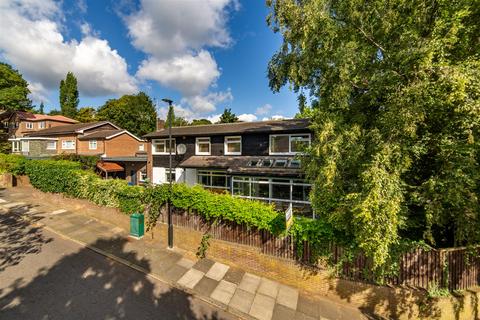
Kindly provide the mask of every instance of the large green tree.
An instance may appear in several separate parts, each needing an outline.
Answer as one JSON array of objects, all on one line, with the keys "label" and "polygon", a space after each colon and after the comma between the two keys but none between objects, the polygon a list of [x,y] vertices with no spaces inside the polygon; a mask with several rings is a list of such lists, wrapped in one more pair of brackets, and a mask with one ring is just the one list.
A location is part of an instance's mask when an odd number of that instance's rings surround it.
[{"label": "large green tree", "polygon": [[25,81],[20,73],[8,64],[0,62],[0,109],[9,110],[31,110],[32,106],[28,95],[30,92],[27,81]]},{"label": "large green tree", "polygon": [[76,116],[78,104],[79,104],[79,94],[77,86],[77,80],[72,72],[68,72],[65,79],[60,81],[59,96],[60,106],[62,115],[73,118]]},{"label": "large green tree", "polygon": [[232,112],[230,108],[225,108],[224,111],[220,117],[219,123],[233,123],[238,121],[238,117]]},{"label": "large green tree", "polygon": [[212,122],[210,120],[202,118],[203,119],[193,119],[189,125],[194,126],[201,125],[205,125],[212,124]]},{"label": "large green tree", "polygon": [[156,111],[153,103],[149,96],[142,92],[135,95],[125,95],[118,99],[112,99],[107,101],[103,106],[98,109],[96,116],[97,120],[108,120],[138,136],[154,131],[156,126]]},{"label": "large green tree", "polygon": [[95,108],[91,107],[83,107],[79,109],[76,115],[75,120],[79,121],[83,123],[94,122],[96,119],[96,112]]},{"label": "large green tree", "polygon": [[271,87],[275,92],[288,83],[300,94],[309,95],[312,100],[314,141],[307,158],[307,172],[314,185],[312,199],[317,215],[332,225],[336,233],[374,259],[374,267],[382,266],[389,257],[391,250],[403,237],[415,240],[424,240],[436,246],[466,245],[480,242],[479,192],[480,66],[480,2],[476,0],[380,0],[374,1],[354,0],[268,0],[271,11],[268,21],[273,30],[282,34],[283,43],[270,61],[268,71]]}]

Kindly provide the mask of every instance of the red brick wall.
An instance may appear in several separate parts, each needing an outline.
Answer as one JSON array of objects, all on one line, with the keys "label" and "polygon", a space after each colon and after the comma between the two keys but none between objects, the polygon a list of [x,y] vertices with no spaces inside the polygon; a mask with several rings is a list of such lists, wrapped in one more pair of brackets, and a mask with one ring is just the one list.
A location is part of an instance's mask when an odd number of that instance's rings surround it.
[{"label": "red brick wall", "polygon": [[145,142],[140,142],[126,133],[120,135],[105,141],[105,153],[107,157],[131,156],[135,156],[135,155],[139,150],[139,144]]},{"label": "red brick wall", "polygon": [[105,153],[105,145],[104,140],[95,139],[97,140],[97,148],[95,149],[89,149],[89,140],[78,140],[77,138],[77,150],[78,154],[83,155],[101,155]]}]

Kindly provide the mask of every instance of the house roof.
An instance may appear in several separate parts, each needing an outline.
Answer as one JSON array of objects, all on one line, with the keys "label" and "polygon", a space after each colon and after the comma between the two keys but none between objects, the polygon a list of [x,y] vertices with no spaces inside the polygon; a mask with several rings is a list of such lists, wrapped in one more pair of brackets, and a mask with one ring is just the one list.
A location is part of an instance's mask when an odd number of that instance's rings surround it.
[{"label": "house roof", "polygon": [[275,167],[271,166],[267,167],[250,166],[251,161],[267,160],[271,160],[273,164],[274,160],[287,160],[287,163],[295,158],[293,157],[288,157],[256,156],[192,156],[179,164],[180,167],[185,168],[195,168],[199,169],[204,168],[208,168],[223,169],[230,173],[243,174],[263,175],[268,174],[274,174],[277,176],[290,176],[294,175],[296,176],[302,173],[301,168],[294,168],[286,166],[284,167]]},{"label": "house roof", "polygon": [[[310,123],[308,119],[290,119],[288,120],[276,120],[252,122],[240,122],[224,124],[201,125],[197,126],[192,126],[172,127],[172,136],[190,136],[213,135],[235,134],[269,132],[283,132],[309,130],[308,128]],[[143,137],[147,138],[167,137],[169,134],[168,129],[163,129],[158,131],[150,133]]]},{"label": "house roof", "polygon": [[129,131],[120,129],[115,129],[117,130],[103,130],[94,132],[90,134],[85,135],[79,138],[79,140],[101,139],[105,139],[107,140],[113,138],[122,134],[127,134],[139,141],[144,141],[131,133]]},{"label": "house roof", "polygon": [[67,125],[58,126],[45,129],[30,133],[27,135],[32,137],[37,136],[61,135],[66,134],[70,134],[81,133],[85,130],[97,127],[105,124],[109,124],[113,126],[118,129],[121,129],[108,121],[97,121],[99,122],[83,123],[79,123]]},{"label": "house roof", "polygon": [[78,123],[78,121],[61,115],[51,115],[35,114],[30,112],[22,111],[8,111],[4,113],[4,117],[0,118],[6,119],[15,114],[22,120],[35,122],[36,121],[42,121],[49,120],[68,123]]},{"label": "house roof", "polygon": [[103,171],[108,172],[119,172],[124,171],[124,168],[118,164],[113,162],[98,162],[97,165],[97,167]]}]

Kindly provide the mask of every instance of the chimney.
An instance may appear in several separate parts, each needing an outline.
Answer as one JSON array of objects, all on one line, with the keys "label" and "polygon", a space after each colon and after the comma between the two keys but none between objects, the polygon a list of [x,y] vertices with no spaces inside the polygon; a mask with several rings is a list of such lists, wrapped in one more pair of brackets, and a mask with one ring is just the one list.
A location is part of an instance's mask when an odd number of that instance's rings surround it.
[{"label": "chimney", "polygon": [[156,130],[158,131],[161,130],[165,128],[165,120],[163,120],[159,118],[157,118],[156,126]]}]

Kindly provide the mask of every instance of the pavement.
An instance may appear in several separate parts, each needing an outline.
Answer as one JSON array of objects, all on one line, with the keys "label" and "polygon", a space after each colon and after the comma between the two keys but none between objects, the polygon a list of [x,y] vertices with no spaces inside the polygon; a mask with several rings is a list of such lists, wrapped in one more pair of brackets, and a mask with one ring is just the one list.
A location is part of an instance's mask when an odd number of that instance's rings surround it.
[{"label": "pavement", "polygon": [[[74,254],[81,265],[100,262],[89,256],[104,256],[125,268],[133,269],[151,282],[163,284],[163,291],[175,292],[174,297],[162,298],[150,292],[156,291],[150,288],[144,302],[154,301],[155,308],[150,308],[139,303],[141,295],[132,300],[130,307],[147,309],[147,316],[138,319],[170,318],[195,319],[228,319],[233,318],[267,320],[274,319],[331,319],[368,319],[358,309],[325,299],[313,298],[297,289],[259,275],[255,275],[210,259],[191,260],[180,251],[166,249],[144,239],[137,240],[129,237],[127,231],[108,223],[94,219],[68,207],[58,208],[55,203],[34,203],[28,199],[28,195],[15,189],[5,189],[0,192],[0,221],[24,221],[23,231],[4,230],[7,241],[0,243],[0,270],[17,267],[32,256],[42,254],[49,241],[37,229],[45,230],[56,239],[61,238],[82,248],[82,255]],[[5,291],[9,295],[13,290],[6,290],[0,274],[0,320],[5,310],[10,310],[11,301],[5,306]],[[162,306],[166,311],[161,316],[157,316],[159,300],[173,302],[171,307]],[[107,300],[112,300],[108,294],[112,285],[106,282],[99,295]],[[100,317],[107,319],[126,319],[133,318],[133,313],[130,309],[131,317],[117,314]],[[51,274],[56,266],[43,267],[39,274]],[[40,317],[41,313],[37,316],[25,319],[54,319],[55,317]],[[43,292],[52,292],[51,284],[46,283]],[[95,269],[104,269],[91,266],[93,277],[98,273]],[[111,269],[100,274],[109,274],[117,280]],[[88,295],[90,292],[79,291],[78,295]],[[174,313],[177,306],[184,313]],[[98,301],[98,305],[102,305],[103,298]],[[57,306],[61,310],[65,310],[65,306]],[[24,231],[32,228],[38,231]],[[178,305],[175,300],[182,301]],[[131,279],[123,281],[130,283]],[[24,305],[20,303],[17,309]]]}]

